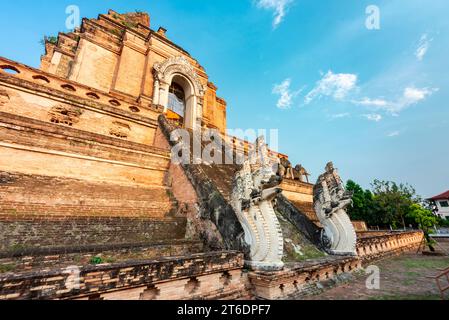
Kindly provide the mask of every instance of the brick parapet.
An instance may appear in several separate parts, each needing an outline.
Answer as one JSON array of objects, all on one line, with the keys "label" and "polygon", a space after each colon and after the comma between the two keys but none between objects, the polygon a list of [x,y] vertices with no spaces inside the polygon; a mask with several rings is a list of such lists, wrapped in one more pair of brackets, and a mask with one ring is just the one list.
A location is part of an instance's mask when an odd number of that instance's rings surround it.
[{"label": "brick parapet", "polygon": [[[70,270],[76,270],[75,268],[17,274],[0,276],[0,300],[10,299],[14,300],[31,299],[39,300],[52,299],[89,299],[96,298],[100,299],[141,298],[145,291],[154,289],[156,291],[155,298],[160,297],[164,299],[185,297],[190,299],[197,292],[203,295],[222,290],[219,284],[211,290],[203,289],[202,286],[207,286],[207,280],[211,277],[228,279],[231,275],[231,281],[223,281],[223,287],[232,284],[232,273],[237,271],[236,277],[241,277],[243,265],[243,255],[237,252],[228,251],[203,254],[194,254],[189,256],[148,261],[141,261],[104,265],[83,267],[79,268],[79,277],[74,277]],[[236,288],[244,291],[243,283]],[[188,282],[193,282],[193,286],[187,286]],[[241,279],[237,279],[239,284]]]},{"label": "brick parapet", "polygon": [[399,232],[380,234],[377,233],[375,236],[359,238],[357,242],[357,252],[360,258],[365,262],[375,260],[394,255],[398,255],[410,251],[417,250],[422,244],[424,235],[422,231],[412,231],[408,232]]}]

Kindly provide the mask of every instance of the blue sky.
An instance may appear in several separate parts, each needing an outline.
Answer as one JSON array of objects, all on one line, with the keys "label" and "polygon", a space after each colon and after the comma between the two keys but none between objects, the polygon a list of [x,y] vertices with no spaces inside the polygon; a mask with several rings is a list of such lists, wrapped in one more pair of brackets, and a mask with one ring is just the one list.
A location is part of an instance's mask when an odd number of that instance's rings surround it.
[{"label": "blue sky", "polygon": [[[271,128],[280,130],[280,152],[288,153],[293,163],[302,163],[316,177],[322,172],[326,162],[332,160],[340,170],[344,179],[352,179],[367,187],[374,178],[411,183],[425,198],[449,189],[449,95],[448,91],[449,49],[449,2],[445,0],[242,0],[87,1],[31,1],[17,0],[3,3],[0,15],[0,55],[36,67],[43,49],[39,42],[43,36],[65,31],[66,7],[72,4],[78,5],[83,17],[95,17],[111,8],[120,12],[139,10],[150,12],[153,30],[162,25],[167,28],[169,38],[186,49],[206,68],[211,80],[219,87],[219,95],[228,101],[228,127],[233,128]],[[380,30],[366,29],[366,7],[376,5],[380,11]]]}]

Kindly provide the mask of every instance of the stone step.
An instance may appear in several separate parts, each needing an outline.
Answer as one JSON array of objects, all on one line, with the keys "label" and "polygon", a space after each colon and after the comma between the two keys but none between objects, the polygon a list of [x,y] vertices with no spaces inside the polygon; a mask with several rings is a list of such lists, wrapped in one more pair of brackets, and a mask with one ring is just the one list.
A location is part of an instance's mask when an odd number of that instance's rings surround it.
[{"label": "stone step", "polygon": [[132,206],[132,203],[127,206],[105,206],[99,205],[95,206],[91,205],[48,205],[36,203],[29,204],[13,202],[0,202],[0,220],[3,219],[2,216],[21,216],[23,217],[28,215],[32,218],[42,216],[83,217],[87,216],[102,217],[135,217],[150,218],[148,217],[161,218],[171,216],[177,206],[177,202],[150,202],[147,204],[139,202],[139,206]]},{"label": "stone step", "polygon": [[165,218],[150,218],[118,216],[114,217],[82,216],[47,216],[43,215],[35,216],[0,215],[0,251],[14,252],[18,250],[52,247],[56,245],[62,247],[94,245],[99,245],[129,243],[151,243],[156,241],[181,240],[185,238],[186,232],[187,219],[183,217]]},{"label": "stone step", "polygon": [[163,186],[151,186],[147,187],[118,185],[109,183],[96,183],[74,179],[0,172],[0,214],[39,215],[96,216],[130,216],[153,217],[161,218],[169,215],[175,211],[178,205],[173,196],[170,188]]},{"label": "stone step", "polygon": [[56,177],[20,174],[18,173],[0,172],[0,194],[2,201],[9,201],[33,203],[62,204],[76,204],[91,203],[97,201],[133,202],[146,201],[159,201],[170,200],[170,188],[161,185],[144,187],[140,186],[131,186],[108,183],[96,183],[82,180]]}]

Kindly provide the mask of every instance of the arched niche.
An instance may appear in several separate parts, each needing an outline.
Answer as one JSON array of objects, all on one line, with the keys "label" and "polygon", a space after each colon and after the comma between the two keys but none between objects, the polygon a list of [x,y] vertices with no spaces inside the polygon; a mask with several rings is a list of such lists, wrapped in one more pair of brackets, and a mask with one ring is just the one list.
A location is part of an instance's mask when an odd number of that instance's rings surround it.
[{"label": "arched niche", "polygon": [[203,106],[204,97],[206,88],[201,83],[194,69],[185,57],[173,57],[161,63],[156,63],[154,66],[154,85],[153,104],[164,106],[164,112],[167,112],[168,108],[170,86],[174,83],[182,87],[185,94],[185,105],[184,127],[191,129],[199,129],[201,126]]}]

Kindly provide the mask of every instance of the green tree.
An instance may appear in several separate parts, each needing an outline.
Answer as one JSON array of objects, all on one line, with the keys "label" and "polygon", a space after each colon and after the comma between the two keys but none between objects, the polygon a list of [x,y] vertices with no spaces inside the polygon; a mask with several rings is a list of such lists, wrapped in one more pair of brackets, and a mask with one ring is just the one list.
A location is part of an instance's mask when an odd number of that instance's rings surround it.
[{"label": "green tree", "polygon": [[353,206],[348,209],[348,214],[352,220],[360,220],[365,222],[370,225],[375,225],[380,224],[375,214],[374,209],[373,195],[370,190],[365,190],[358,184],[351,180],[349,180],[346,185],[347,190],[353,193],[353,197],[352,198],[353,202]]},{"label": "green tree", "polygon": [[44,46],[45,46],[47,42],[52,44],[56,45],[58,41],[58,37],[56,36],[44,36],[44,38],[39,42]]},{"label": "green tree", "polygon": [[437,223],[437,217],[433,213],[433,212],[427,209],[423,208],[423,206],[416,203],[411,205],[409,213],[408,212],[407,217],[414,220],[416,225],[424,232],[426,243],[429,248],[432,252],[435,252],[435,248],[433,246],[435,243],[430,236],[432,229]]},{"label": "green tree", "polygon": [[374,208],[383,225],[392,225],[394,229],[400,225],[405,228],[410,221],[407,217],[410,212],[412,204],[420,202],[420,198],[416,196],[416,192],[414,188],[407,184],[396,184],[396,182],[375,180],[372,185],[374,197],[373,196],[374,204]]}]

